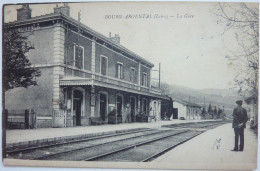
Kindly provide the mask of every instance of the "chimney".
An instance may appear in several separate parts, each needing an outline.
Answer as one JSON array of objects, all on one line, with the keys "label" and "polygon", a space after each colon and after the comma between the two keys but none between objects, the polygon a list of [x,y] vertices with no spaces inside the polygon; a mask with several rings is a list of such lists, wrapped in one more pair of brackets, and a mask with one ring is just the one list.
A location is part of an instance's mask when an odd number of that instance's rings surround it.
[{"label": "chimney", "polygon": [[56,7],[54,9],[54,13],[57,14],[62,13],[63,15],[70,16],[70,9],[67,3],[64,3],[64,5],[59,7],[58,6],[57,4]]},{"label": "chimney", "polygon": [[31,18],[31,11],[33,11],[29,8],[29,4],[23,4],[22,7],[23,8],[17,9],[17,21],[23,21]]},{"label": "chimney", "polygon": [[111,37],[111,33],[109,39],[115,43],[118,44],[120,44],[120,39],[119,34],[115,34],[115,36],[113,37]]}]

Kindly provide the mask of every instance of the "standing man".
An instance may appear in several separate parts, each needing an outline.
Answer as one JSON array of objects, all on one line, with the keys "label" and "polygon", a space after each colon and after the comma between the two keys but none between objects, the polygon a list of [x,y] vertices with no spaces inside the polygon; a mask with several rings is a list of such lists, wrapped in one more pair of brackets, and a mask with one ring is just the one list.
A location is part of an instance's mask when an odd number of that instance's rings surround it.
[{"label": "standing man", "polygon": [[[235,146],[233,150],[230,151],[243,151],[244,145],[244,128],[246,127],[246,123],[248,119],[247,115],[247,111],[242,106],[242,100],[237,100],[239,101],[236,101],[237,106],[233,111],[233,123],[232,128],[234,128],[235,136]],[[240,137],[240,144],[238,149],[238,140]]]}]

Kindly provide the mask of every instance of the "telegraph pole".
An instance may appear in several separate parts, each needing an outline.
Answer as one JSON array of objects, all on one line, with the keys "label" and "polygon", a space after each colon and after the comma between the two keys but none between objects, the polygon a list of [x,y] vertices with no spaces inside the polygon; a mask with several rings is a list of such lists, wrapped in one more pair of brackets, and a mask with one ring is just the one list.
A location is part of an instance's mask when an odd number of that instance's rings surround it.
[{"label": "telegraph pole", "polygon": [[[75,57],[79,58],[80,57],[79,50],[79,40],[80,36],[79,38],[80,34],[80,23],[81,17],[80,19],[81,15],[80,12],[81,14],[81,9],[78,13],[78,28],[77,41],[77,45],[76,46],[77,50],[76,48],[77,54],[77,56]],[[76,58],[75,61],[76,62]],[[76,65],[76,63],[74,64]]]},{"label": "telegraph pole", "polygon": [[69,49],[68,40],[68,36],[69,38],[68,33],[68,23],[66,29],[65,45],[65,76],[69,75],[67,74],[68,70],[68,47]]},{"label": "telegraph pole", "polygon": [[80,18],[81,20],[80,15],[81,15],[80,12],[82,11],[79,11],[78,14],[78,34],[77,41],[77,45],[79,45],[79,41],[80,27]]},{"label": "telegraph pole", "polygon": [[[151,80],[154,79],[152,80],[156,80],[156,87],[159,88],[160,90],[161,86],[161,67],[159,62],[159,69],[157,70],[150,70],[153,71],[158,72],[158,76],[160,77],[156,78],[158,77],[154,78],[151,78]],[[158,85],[157,83],[158,80]],[[158,86],[159,87],[157,87],[157,86]]]},{"label": "telegraph pole", "polygon": [[160,82],[161,78],[160,79],[161,76],[161,66],[160,68],[161,64],[160,62],[159,64],[159,90],[161,87],[161,82],[160,84],[161,80]]}]

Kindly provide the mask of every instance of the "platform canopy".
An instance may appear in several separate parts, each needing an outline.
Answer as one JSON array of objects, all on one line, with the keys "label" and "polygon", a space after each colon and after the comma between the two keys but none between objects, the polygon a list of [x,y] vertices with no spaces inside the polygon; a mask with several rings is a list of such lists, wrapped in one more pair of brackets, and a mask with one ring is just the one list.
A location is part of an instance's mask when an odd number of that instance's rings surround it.
[{"label": "platform canopy", "polygon": [[96,77],[92,78],[72,77],[65,77],[61,79],[60,80],[60,86],[96,86],[108,88],[117,90],[124,91],[130,93],[138,94],[151,97],[151,98],[156,99],[167,99],[168,101],[168,97],[166,96],[161,95],[161,91],[158,89],[154,89],[149,87],[145,87],[131,83],[121,80],[114,79],[101,76]]}]

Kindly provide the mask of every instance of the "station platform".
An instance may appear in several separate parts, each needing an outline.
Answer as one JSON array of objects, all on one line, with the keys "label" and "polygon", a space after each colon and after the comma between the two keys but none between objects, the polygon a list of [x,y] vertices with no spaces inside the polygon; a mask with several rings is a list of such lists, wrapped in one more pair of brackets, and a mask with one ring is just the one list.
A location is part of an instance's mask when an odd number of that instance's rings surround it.
[{"label": "station platform", "polygon": [[[207,131],[168,152],[163,155],[152,161],[153,164],[160,163],[164,163],[165,168],[187,169],[191,169],[193,170],[197,169],[210,170],[212,169],[217,170],[255,170],[257,167],[257,150],[258,152],[257,144],[258,146],[257,139],[258,139],[257,135],[251,128],[250,130],[249,123],[244,131],[245,140],[244,151],[242,152],[237,152],[231,151],[234,147],[234,130],[232,129],[232,125],[233,124],[229,123]],[[214,146],[216,139],[221,139],[219,150]]]},{"label": "station platform", "polygon": [[145,123],[131,123],[113,124],[89,126],[79,126],[75,127],[57,128],[48,128],[28,129],[24,129],[6,130],[6,147],[8,148],[12,147],[25,146],[29,146],[34,144],[38,144],[46,142],[72,138],[79,138],[86,137],[90,134],[94,136],[97,135],[101,135],[104,133],[115,133],[115,131],[120,131],[124,130],[126,131],[131,129],[144,128],[153,128],[160,127],[163,125],[177,124],[182,123],[192,122],[196,122],[215,121],[213,120],[172,120],[170,121],[161,121]]}]

